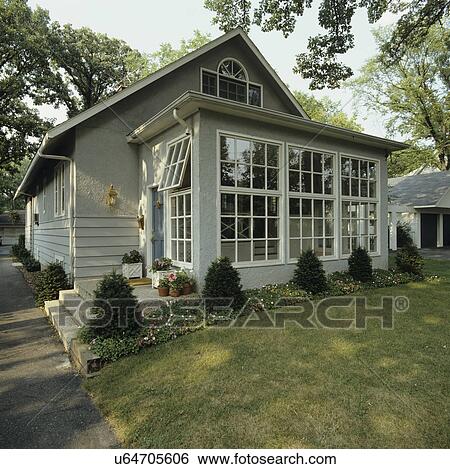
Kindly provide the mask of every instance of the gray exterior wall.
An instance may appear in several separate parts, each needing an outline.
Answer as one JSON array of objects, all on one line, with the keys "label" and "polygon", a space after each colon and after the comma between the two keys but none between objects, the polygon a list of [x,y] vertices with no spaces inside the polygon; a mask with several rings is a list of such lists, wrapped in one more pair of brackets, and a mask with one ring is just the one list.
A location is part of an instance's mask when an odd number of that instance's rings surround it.
[{"label": "gray exterior wall", "polygon": [[[199,160],[194,163],[194,182],[200,195],[192,211],[198,214],[199,238],[194,243],[198,260],[194,266],[198,279],[202,281],[210,262],[219,255],[218,235],[219,231],[218,216],[220,209],[218,179],[217,130],[265,139],[271,139],[293,144],[376,159],[380,161],[380,199],[379,218],[380,255],[373,257],[373,265],[377,268],[387,268],[388,255],[387,192],[387,170],[386,159],[382,151],[366,146],[353,144],[280,127],[263,124],[259,122],[204,111],[200,111]],[[270,283],[290,281],[296,264],[285,263],[272,266],[239,268],[244,287],[249,288]],[[324,260],[325,271],[346,270],[348,263],[346,258],[336,260]],[[336,220],[340,220],[339,185],[337,188]],[[282,178],[286,178],[286,149],[284,150]],[[283,207],[284,221],[284,233],[287,238],[287,211]],[[287,259],[287,243],[284,243],[285,259]],[[339,176],[335,180],[339,184]]]}]

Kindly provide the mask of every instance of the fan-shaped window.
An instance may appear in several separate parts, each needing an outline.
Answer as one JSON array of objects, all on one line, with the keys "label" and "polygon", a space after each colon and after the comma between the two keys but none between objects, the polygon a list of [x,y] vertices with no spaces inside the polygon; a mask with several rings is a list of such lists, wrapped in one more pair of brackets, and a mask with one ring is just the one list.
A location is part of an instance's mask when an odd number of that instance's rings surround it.
[{"label": "fan-shaped window", "polygon": [[251,83],[248,79],[248,75],[243,65],[236,60],[228,58],[220,62],[216,71],[202,70],[202,91],[203,93],[239,102],[262,107],[262,86],[255,83]]}]

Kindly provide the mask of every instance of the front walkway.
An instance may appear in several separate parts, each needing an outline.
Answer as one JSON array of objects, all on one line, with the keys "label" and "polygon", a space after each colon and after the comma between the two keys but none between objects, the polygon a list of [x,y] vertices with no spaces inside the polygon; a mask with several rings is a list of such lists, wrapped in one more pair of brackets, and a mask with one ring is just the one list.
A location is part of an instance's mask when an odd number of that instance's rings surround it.
[{"label": "front walkway", "polygon": [[74,372],[60,342],[58,341],[41,310],[35,307],[31,291],[24,281],[22,276],[11,264],[11,259],[4,257],[7,251],[2,247],[0,262],[0,448],[103,448],[118,447],[117,442],[113,433],[81,386],[82,379]]}]

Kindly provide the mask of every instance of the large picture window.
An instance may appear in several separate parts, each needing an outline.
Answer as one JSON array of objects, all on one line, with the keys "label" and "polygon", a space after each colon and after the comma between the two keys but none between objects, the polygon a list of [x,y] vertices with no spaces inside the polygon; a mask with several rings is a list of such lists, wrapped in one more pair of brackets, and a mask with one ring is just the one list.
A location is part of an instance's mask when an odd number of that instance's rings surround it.
[{"label": "large picture window", "polygon": [[221,183],[222,186],[253,189],[278,190],[279,182],[280,146],[273,144],[254,140],[237,138],[225,136],[220,136]]},{"label": "large picture window", "polygon": [[341,207],[342,229],[342,254],[347,257],[355,248],[360,247],[366,248],[371,253],[378,253],[379,234],[377,209],[379,201],[377,187],[378,177],[378,162],[347,156],[341,156],[341,190],[342,198]]},{"label": "large picture window", "polygon": [[311,249],[320,257],[331,257],[335,256],[335,220],[334,200],[305,198],[293,197],[289,197],[289,255],[290,259],[294,259],[298,258],[301,252]]},{"label": "large picture window", "polygon": [[191,138],[188,136],[169,145],[167,153],[167,157],[160,183],[159,184],[159,191],[177,188],[181,186],[184,174],[191,155]]},{"label": "large picture window", "polygon": [[225,59],[219,65],[216,71],[206,70],[202,70],[202,92],[210,95],[217,96],[234,101],[262,107],[262,86],[258,84],[249,81],[247,72],[243,66],[237,61],[233,59]]},{"label": "large picture window", "polygon": [[178,193],[170,196],[170,229],[171,251],[171,258],[180,263],[186,263],[188,264],[192,262],[192,239],[191,192],[186,192],[184,193]]},{"label": "large picture window", "polygon": [[221,250],[222,256],[229,257],[232,262],[244,262],[276,260],[280,258],[280,228],[279,197],[249,194],[240,194],[221,192]]}]

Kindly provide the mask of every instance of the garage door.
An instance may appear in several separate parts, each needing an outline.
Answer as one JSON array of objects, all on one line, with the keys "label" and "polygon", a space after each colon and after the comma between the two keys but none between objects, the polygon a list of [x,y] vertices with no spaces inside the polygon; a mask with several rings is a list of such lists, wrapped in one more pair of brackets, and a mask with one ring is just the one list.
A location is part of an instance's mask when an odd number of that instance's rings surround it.
[{"label": "garage door", "polygon": [[446,247],[450,247],[450,215],[444,215],[443,218],[443,245]]},{"label": "garage door", "polygon": [[421,214],[421,248],[437,248],[437,230],[438,214]]}]

